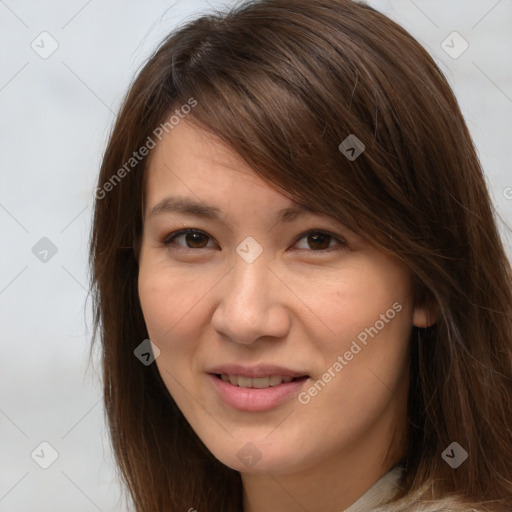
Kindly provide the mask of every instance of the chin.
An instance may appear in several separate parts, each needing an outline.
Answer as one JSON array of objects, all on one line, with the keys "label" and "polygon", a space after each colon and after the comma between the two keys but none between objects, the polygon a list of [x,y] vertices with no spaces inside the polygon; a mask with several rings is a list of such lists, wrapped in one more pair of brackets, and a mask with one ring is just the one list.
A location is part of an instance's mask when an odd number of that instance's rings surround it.
[{"label": "chin", "polygon": [[301,453],[300,459],[297,458],[299,454],[297,447],[300,443],[292,443],[288,446],[281,441],[270,443],[268,440],[260,442],[256,439],[246,438],[246,441],[238,440],[232,440],[228,446],[220,447],[213,449],[209,448],[215,457],[222,463],[232,469],[244,473],[264,473],[283,474],[296,472],[304,470],[311,466],[311,460],[308,465],[308,458],[306,453]]}]

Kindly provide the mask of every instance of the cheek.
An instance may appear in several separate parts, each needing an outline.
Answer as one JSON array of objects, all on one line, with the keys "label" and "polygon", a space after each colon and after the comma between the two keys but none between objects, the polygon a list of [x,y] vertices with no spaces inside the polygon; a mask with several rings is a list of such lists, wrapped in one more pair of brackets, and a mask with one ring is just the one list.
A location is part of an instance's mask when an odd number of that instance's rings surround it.
[{"label": "cheek", "polygon": [[139,270],[138,289],[141,306],[149,337],[160,350],[156,365],[167,389],[182,410],[187,410],[188,397],[186,392],[183,396],[183,388],[190,388],[189,377],[194,374],[194,358],[200,338],[197,334],[199,325],[198,318],[201,302],[210,287],[207,282],[163,264],[156,263],[152,265],[141,265]]},{"label": "cheek", "polygon": [[[408,355],[413,309],[409,275],[400,267],[386,261],[381,264],[362,265],[344,273],[342,280],[332,281],[327,294],[318,298],[317,306],[325,323],[335,332],[327,338],[317,339],[317,349],[322,352],[325,371],[306,392],[302,402],[314,424],[323,431],[325,438],[351,436],[361,431],[383,412],[392,403],[392,407],[403,407],[406,399],[408,367]],[[326,409],[344,420],[339,423],[324,421]]]},{"label": "cheek", "polygon": [[160,349],[160,355],[155,361],[167,389],[182,409],[187,411],[190,398],[183,388],[192,389],[192,377],[198,373],[198,354],[211,311],[208,310],[208,295],[223,276],[218,269],[179,268],[171,265],[155,251],[152,261],[149,257],[142,261],[139,270],[138,286],[139,296],[149,338]]},{"label": "cheek", "polygon": [[193,325],[201,309],[200,305],[215,281],[215,277],[204,272],[190,271],[185,271],[162,262],[157,261],[153,263],[141,264],[139,271],[138,288],[141,305],[148,332],[153,342],[165,345],[171,343],[174,338],[173,334],[179,331],[183,331],[183,325]]},{"label": "cheek", "polygon": [[308,309],[302,318],[311,338],[320,344],[319,348],[338,351],[349,348],[350,342],[359,335],[362,342],[378,331],[381,339],[394,338],[402,339],[407,336],[412,324],[412,295],[409,275],[401,266],[384,257],[372,254],[366,257],[356,254],[352,257],[348,257],[343,267],[310,275],[306,273],[287,275],[287,283],[293,292]]},{"label": "cheek", "polygon": [[360,260],[324,282],[317,293],[310,292],[308,299],[312,310],[318,313],[321,324],[315,319],[311,325],[311,339],[321,357],[323,374],[315,376],[316,384],[306,390],[302,403],[314,413],[309,417],[321,419],[324,408],[328,406],[338,411],[341,416],[345,414],[355,418],[361,413],[361,405],[365,404],[364,408],[369,417],[376,414],[397,390],[403,391],[408,367],[408,350],[412,323],[413,307],[409,276],[401,267],[386,260],[373,259],[367,262]]}]

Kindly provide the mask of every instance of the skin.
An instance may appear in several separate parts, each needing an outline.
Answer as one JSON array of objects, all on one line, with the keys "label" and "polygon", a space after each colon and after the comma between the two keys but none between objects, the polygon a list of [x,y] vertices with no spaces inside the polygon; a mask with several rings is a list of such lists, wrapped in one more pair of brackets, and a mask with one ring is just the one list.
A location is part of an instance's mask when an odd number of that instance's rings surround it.
[{"label": "skin", "polygon": [[[427,310],[414,304],[410,274],[394,259],[371,246],[332,217],[309,213],[290,222],[275,223],[276,212],[295,205],[292,201],[260,179],[240,157],[216,137],[184,119],[153,149],[146,176],[144,228],[139,258],[139,296],[150,339],[161,351],[155,362],[168,390],[198,436],[219,460],[242,474],[245,512],[340,511],[351,505],[402,457],[405,437],[409,338],[412,326],[427,326]],[[359,334],[378,320],[397,302],[402,308],[349,362],[306,405],[295,397],[272,410],[260,412],[235,410],[222,401],[206,371],[215,364],[236,363],[251,365],[266,363],[304,371],[310,378],[302,390],[308,390],[348,349]],[[219,208],[224,222],[173,212],[150,213],[154,206],[169,196],[187,197]],[[248,235],[255,239],[264,252],[249,264],[235,250]],[[250,441],[261,458],[251,468],[236,454]],[[193,228],[205,233],[197,238],[181,236],[168,246],[162,240],[182,228]],[[346,243],[339,244],[334,237],[317,245],[306,234],[321,229]]]}]

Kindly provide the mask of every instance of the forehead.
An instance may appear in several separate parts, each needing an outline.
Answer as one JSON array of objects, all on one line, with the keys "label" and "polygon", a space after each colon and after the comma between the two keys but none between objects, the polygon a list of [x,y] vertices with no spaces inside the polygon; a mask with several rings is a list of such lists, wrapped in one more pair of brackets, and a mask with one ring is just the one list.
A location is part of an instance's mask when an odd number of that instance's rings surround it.
[{"label": "forehead", "polygon": [[267,183],[253,171],[249,165],[231,148],[214,135],[188,120],[183,120],[164,136],[152,151],[146,170],[145,183],[145,198],[146,210],[150,209],[167,195],[190,196],[197,201],[211,197],[224,202],[236,195],[245,195],[253,200],[264,195],[269,204],[292,205],[296,204]]},{"label": "forehead", "polygon": [[214,134],[204,129],[195,122],[184,119],[168,132],[163,134],[162,140],[158,142],[152,153],[149,163],[150,168],[156,165],[173,163],[185,165],[189,163],[222,166],[243,172],[251,173],[251,169],[238,154]]}]

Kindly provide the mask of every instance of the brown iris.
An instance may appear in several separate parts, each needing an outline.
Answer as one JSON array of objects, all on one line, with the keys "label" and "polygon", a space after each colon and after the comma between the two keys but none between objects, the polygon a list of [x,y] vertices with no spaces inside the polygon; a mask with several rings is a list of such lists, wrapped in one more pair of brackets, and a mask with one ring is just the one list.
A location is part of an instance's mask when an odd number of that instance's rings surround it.
[{"label": "brown iris", "polygon": [[314,233],[316,234],[311,234],[307,236],[308,244],[312,249],[323,250],[329,247],[332,236],[327,234],[319,233]]},{"label": "brown iris", "polygon": [[202,248],[206,246],[208,242],[208,237],[201,233],[195,232],[193,233],[186,233],[185,236],[186,242],[188,247],[193,248]]}]

